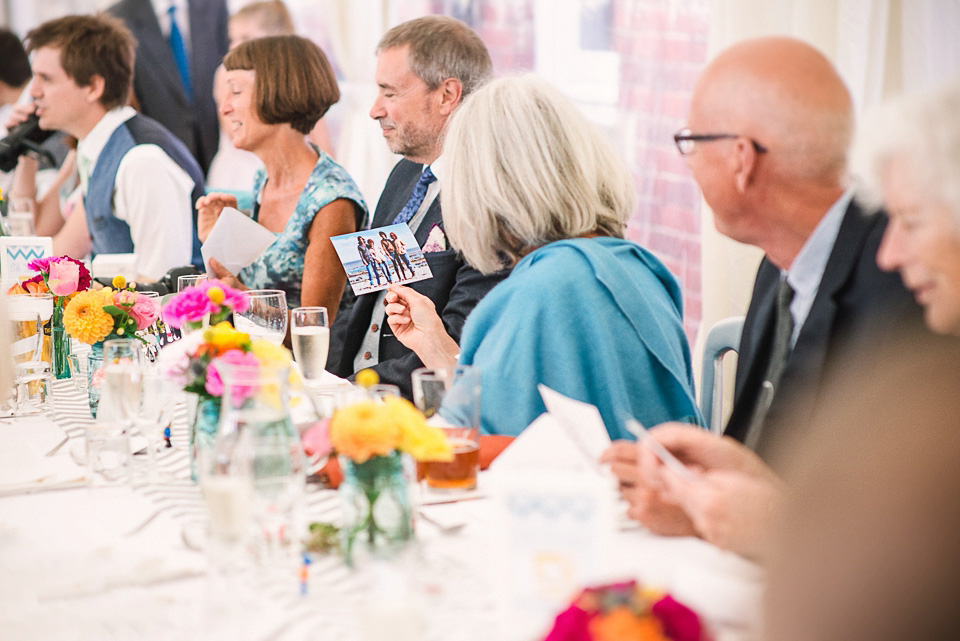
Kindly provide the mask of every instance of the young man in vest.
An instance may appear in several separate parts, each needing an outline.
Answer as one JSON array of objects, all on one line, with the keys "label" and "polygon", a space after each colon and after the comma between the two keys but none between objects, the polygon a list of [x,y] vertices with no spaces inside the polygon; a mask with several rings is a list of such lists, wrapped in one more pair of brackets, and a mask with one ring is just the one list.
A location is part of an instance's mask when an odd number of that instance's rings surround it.
[{"label": "young man in vest", "polygon": [[62,232],[89,239],[89,249],[96,253],[136,253],[140,280],[157,280],[170,268],[189,264],[200,265],[199,243],[196,232],[194,203],[203,194],[204,183],[201,169],[182,143],[154,120],[141,115],[126,104],[131,91],[136,41],[119,20],[103,15],[73,15],[47,22],[27,33],[27,50],[33,54],[34,81],[30,91],[42,128],[62,130],[78,138],[78,164],[86,216],[72,216]]}]

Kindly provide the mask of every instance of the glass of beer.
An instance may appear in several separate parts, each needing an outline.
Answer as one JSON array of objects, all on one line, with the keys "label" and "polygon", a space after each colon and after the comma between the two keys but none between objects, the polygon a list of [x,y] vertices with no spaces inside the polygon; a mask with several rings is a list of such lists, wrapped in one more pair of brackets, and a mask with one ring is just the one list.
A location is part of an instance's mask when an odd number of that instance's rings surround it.
[{"label": "glass of beer", "polygon": [[447,369],[436,369],[422,368],[414,371],[412,377],[414,402],[432,424],[444,430],[454,450],[454,460],[449,462],[426,462],[418,464],[418,477],[423,477],[428,487],[435,490],[468,490],[476,487],[479,468],[479,442],[482,380],[479,368],[463,365]]}]

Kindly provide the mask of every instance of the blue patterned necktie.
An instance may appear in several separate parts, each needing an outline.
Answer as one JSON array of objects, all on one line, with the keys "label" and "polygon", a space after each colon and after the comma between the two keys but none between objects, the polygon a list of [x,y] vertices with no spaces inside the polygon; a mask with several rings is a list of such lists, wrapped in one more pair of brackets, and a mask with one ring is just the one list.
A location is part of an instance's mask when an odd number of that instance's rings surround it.
[{"label": "blue patterned necktie", "polygon": [[435,181],[436,177],[428,166],[423,171],[407,203],[394,219],[393,224],[408,223],[415,215],[424,201],[429,185]]},{"label": "blue patterned necktie", "polygon": [[185,94],[188,100],[192,102],[193,94],[189,61],[185,44],[176,19],[176,4],[169,6],[168,12],[171,22],[169,41],[183,84]]}]

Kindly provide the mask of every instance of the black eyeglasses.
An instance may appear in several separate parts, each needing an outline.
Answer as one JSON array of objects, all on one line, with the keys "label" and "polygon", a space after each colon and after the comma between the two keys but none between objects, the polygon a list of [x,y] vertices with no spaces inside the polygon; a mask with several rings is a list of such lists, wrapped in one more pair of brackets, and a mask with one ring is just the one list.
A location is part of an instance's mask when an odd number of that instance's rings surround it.
[{"label": "black eyeglasses", "polygon": [[[673,137],[680,154],[685,156],[693,153],[695,149],[695,143],[700,142],[708,142],[717,140],[741,138],[741,135],[729,133],[715,134],[693,134],[689,128],[685,128],[676,133]],[[749,139],[757,153],[765,153],[769,150],[755,140]]]}]

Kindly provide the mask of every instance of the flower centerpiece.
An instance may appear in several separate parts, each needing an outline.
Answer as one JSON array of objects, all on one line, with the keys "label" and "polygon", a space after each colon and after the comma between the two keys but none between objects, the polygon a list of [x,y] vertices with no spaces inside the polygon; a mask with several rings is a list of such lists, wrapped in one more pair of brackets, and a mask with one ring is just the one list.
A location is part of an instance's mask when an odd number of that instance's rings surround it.
[{"label": "flower centerpiece", "polygon": [[635,581],[585,588],[568,608],[557,616],[553,627],[544,641],[711,641],[711,636],[696,613],[667,594],[641,585]]},{"label": "flower centerpiece", "polygon": [[14,285],[8,290],[7,294],[49,293],[53,295],[53,311],[51,323],[52,347],[52,368],[54,376],[59,379],[68,378],[70,374],[69,365],[70,343],[65,334],[63,319],[66,305],[76,293],[88,290],[92,283],[90,272],[83,263],[68,256],[57,256],[34,259],[27,264],[28,268],[36,272],[35,276]]},{"label": "flower centerpiece", "polygon": [[345,477],[339,489],[342,498],[344,522],[340,530],[342,551],[349,566],[355,564],[358,545],[372,555],[389,554],[402,546],[413,537],[412,513],[401,455],[405,452],[418,461],[449,461],[453,459],[453,450],[442,430],[427,425],[424,415],[408,401],[398,397],[387,397],[380,400],[366,400],[338,409],[330,422],[330,441],[341,459]]},{"label": "flower centerpiece", "polygon": [[148,342],[138,332],[146,329],[156,321],[160,311],[156,300],[134,290],[132,283],[128,284],[121,275],[113,279],[113,288],[107,287],[97,290],[90,289],[76,293],[70,300],[63,313],[63,324],[67,333],[74,338],[92,346],[88,359],[88,392],[91,412],[96,416],[99,399],[99,390],[102,377],[103,351],[103,341],[115,338],[135,338],[144,343]]},{"label": "flower centerpiece", "polygon": [[[245,293],[217,281],[209,281],[196,286],[187,288],[173,297],[163,308],[163,317],[171,326],[183,329],[201,329],[205,323],[213,323],[199,331],[194,331],[161,351],[159,361],[162,369],[185,391],[192,395],[195,405],[189,416],[191,464],[192,473],[196,479],[196,461],[201,452],[212,447],[219,423],[225,389],[224,370],[230,366],[258,366],[262,368],[289,368],[293,358],[287,349],[262,339],[251,340],[249,334],[237,330],[225,319],[234,311],[243,311],[249,307],[249,299]],[[234,385],[234,405],[238,405],[244,400],[241,396],[256,392],[248,386]]]}]

